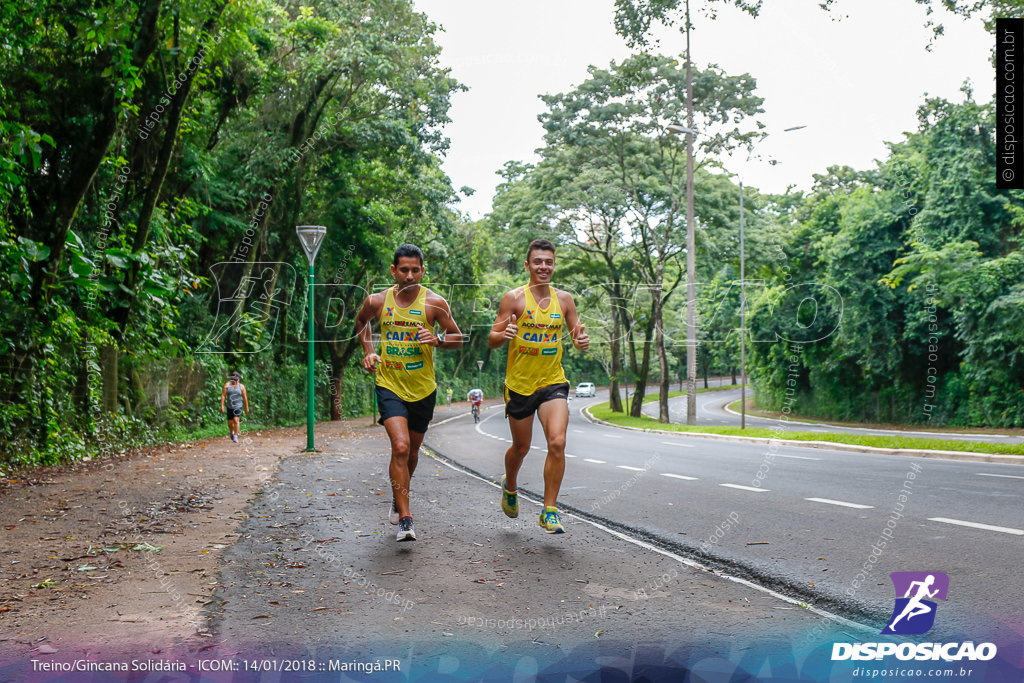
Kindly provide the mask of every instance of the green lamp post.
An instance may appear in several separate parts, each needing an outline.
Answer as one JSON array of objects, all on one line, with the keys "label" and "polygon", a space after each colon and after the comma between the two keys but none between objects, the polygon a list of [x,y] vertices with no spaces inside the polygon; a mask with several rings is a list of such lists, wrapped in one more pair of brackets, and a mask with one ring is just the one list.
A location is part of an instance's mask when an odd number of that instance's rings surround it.
[{"label": "green lamp post", "polygon": [[314,322],[314,263],[316,255],[322,243],[326,233],[326,226],[305,225],[296,227],[296,231],[309,264],[307,294],[309,309],[309,313],[307,369],[307,444],[306,451],[314,451],[314,405],[315,401],[314,388],[314,337],[315,333]]}]

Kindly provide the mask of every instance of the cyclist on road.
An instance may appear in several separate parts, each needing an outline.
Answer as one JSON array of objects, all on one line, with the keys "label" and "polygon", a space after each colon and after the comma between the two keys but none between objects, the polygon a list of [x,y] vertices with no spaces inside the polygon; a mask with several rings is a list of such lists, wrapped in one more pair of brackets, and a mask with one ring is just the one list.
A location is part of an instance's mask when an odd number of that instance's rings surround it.
[{"label": "cyclist on road", "polygon": [[473,388],[467,394],[467,399],[470,403],[476,421],[479,422],[479,414],[482,402],[483,396],[482,390],[478,388]]},{"label": "cyclist on road", "polygon": [[505,454],[505,474],[502,478],[501,508],[511,519],[518,516],[517,475],[531,445],[534,412],[540,421],[546,437],[548,449],[544,469],[544,508],[538,523],[548,533],[564,533],[556,505],[565,466],[565,441],[569,415],[567,402],[569,387],[562,365],[562,336],[565,329],[569,329],[574,346],[582,351],[590,346],[584,323],[580,323],[574,301],[570,294],[551,286],[555,262],[555,245],[541,238],[530,243],[525,264],[530,276],[529,284],[506,293],[500,304],[496,319],[488,338],[489,348],[496,349],[508,342],[509,346],[505,385],[506,414],[512,436],[512,444]]},{"label": "cyclist on road", "polygon": [[[416,541],[409,499],[411,478],[416,468],[420,446],[434,411],[436,395],[433,355],[433,348],[456,348],[462,344],[463,336],[453,319],[449,306],[443,297],[420,285],[424,272],[422,251],[414,245],[404,244],[395,251],[391,272],[396,285],[383,292],[375,293],[366,298],[357,316],[356,326],[364,351],[363,368],[369,372],[375,372],[377,401],[381,413],[380,422],[386,429],[391,445],[390,477],[393,499],[389,519],[390,523],[399,525],[397,541]],[[376,317],[381,329],[379,353],[373,345],[371,323]],[[442,337],[433,333],[435,323],[441,327]]]}]

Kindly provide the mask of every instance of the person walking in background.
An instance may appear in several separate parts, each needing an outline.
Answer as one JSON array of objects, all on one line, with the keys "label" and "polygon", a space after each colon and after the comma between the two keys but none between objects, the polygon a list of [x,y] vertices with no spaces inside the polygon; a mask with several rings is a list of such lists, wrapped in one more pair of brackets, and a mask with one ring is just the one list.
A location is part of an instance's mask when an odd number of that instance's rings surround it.
[{"label": "person walking in background", "polygon": [[245,386],[240,381],[240,374],[236,371],[231,373],[229,381],[223,387],[221,399],[221,411],[226,413],[230,434],[229,438],[237,444],[240,431],[240,417],[244,406],[245,413],[249,414],[249,405]]},{"label": "person walking in background", "polygon": [[[363,366],[366,371],[376,373],[376,394],[381,416],[379,421],[386,429],[391,445],[390,478],[393,496],[389,522],[399,526],[397,541],[416,541],[409,499],[411,478],[416,468],[420,446],[434,411],[437,388],[434,371],[433,348],[456,348],[462,344],[463,336],[453,319],[449,306],[443,297],[420,285],[425,272],[422,251],[414,245],[404,244],[395,251],[391,272],[395,285],[386,291],[375,293],[366,298],[357,316],[356,326],[364,351]],[[381,332],[379,352],[373,345],[371,322],[378,319]],[[436,336],[433,331],[435,323],[440,326],[443,336]]]},{"label": "person walking in background", "polygon": [[451,402],[453,395],[453,390],[451,386],[450,385],[447,389],[446,393],[447,405],[450,409],[451,406]]},{"label": "person walking in background", "polygon": [[534,412],[541,422],[547,441],[547,454],[544,467],[544,507],[538,523],[548,533],[564,533],[556,504],[565,466],[565,442],[569,416],[568,405],[569,385],[562,366],[562,336],[564,328],[569,330],[576,348],[584,351],[590,346],[584,323],[580,323],[572,295],[551,286],[555,262],[555,245],[541,238],[530,243],[525,264],[530,276],[529,284],[505,293],[488,339],[489,348],[495,349],[509,342],[505,387],[506,412],[513,441],[505,455],[505,474],[502,478],[501,508],[511,519],[518,516],[517,475],[531,445]]}]

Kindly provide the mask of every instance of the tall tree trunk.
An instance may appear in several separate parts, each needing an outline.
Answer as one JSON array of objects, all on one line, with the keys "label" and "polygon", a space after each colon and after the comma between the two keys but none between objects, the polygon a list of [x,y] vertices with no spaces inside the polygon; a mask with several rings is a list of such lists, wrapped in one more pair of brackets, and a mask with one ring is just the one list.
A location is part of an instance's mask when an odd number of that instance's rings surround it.
[{"label": "tall tree trunk", "polygon": [[655,345],[659,366],[659,423],[669,423],[668,394],[670,390],[669,383],[669,365],[664,343],[664,334],[662,322],[663,310],[662,292],[660,285],[653,290],[652,315],[654,319]]},{"label": "tall tree trunk", "polygon": [[101,347],[100,354],[100,360],[102,376],[102,406],[105,413],[116,413],[118,405],[118,385],[119,373],[118,369],[119,353],[118,347],[112,344]]},{"label": "tall tree trunk", "polygon": [[630,416],[640,418],[643,400],[646,394],[646,385],[650,375],[651,337],[653,323],[649,317],[649,321],[644,330],[645,334],[644,339],[641,365],[638,371],[636,367],[635,348],[631,341],[631,361],[637,378],[630,410]]},{"label": "tall tree trunk", "polygon": [[621,349],[623,348],[620,332],[622,328],[622,317],[619,311],[619,302],[621,298],[621,286],[615,282],[609,289],[612,296],[611,314],[612,322],[612,333],[610,341],[611,365],[609,388],[609,406],[612,412],[623,412],[622,400],[619,393],[619,381],[624,372],[624,365],[622,361]]}]

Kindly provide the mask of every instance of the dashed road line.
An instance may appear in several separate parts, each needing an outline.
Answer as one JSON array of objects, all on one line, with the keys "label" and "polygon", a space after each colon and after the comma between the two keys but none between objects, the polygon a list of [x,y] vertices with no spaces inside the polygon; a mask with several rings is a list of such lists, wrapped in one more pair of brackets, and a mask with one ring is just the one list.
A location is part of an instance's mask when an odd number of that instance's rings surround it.
[{"label": "dashed road line", "polygon": [[719,484],[720,486],[732,488],[754,492],[766,492],[770,490],[765,489],[732,484],[724,483],[726,484]]},{"label": "dashed road line", "polygon": [[875,506],[847,502],[821,498],[805,498],[805,500],[809,501],[841,506],[859,509],[870,509]]},{"label": "dashed road line", "polygon": [[587,458],[584,458],[584,461],[593,463],[598,464],[606,464],[606,461],[599,460]]},{"label": "dashed road line", "polygon": [[798,459],[819,461],[822,459],[820,458],[804,456],[797,456],[777,454],[775,457],[784,458]]},{"label": "dashed road line", "polygon": [[624,466],[620,465],[615,467],[618,467],[616,468],[624,469],[632,471],[638,471],[640,472],[647,471],[643,468],[641,468],[629,466]]},{"label": "dashed road line", "polygon": [[985,473],[976,473],[977,476],[983,476],[996,477],[1009,478],[1024,479],[1024,476],[1012,475],[999,474]]},{"label": "dashed road line", "polygon": [[670,473],[660,473],[660,477],[661,476],[686,480],[695,481],[699,478],[681,475]]},{"label": "dashed road line", "polygon": [[691,444],[686,444],[675,442],[661,441],[660,443],[667,445],[672,445],[681,447],[694,448],[695,446]]},{"label": "dashed road line", "polygon": [[993,531],[1018,535],[1024,535],[1024,530],[985,524],[973,522],[939,517],[940,518],[928,518],[929,521],[934,521],[984,530]]}]

